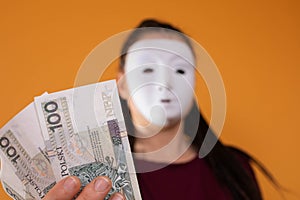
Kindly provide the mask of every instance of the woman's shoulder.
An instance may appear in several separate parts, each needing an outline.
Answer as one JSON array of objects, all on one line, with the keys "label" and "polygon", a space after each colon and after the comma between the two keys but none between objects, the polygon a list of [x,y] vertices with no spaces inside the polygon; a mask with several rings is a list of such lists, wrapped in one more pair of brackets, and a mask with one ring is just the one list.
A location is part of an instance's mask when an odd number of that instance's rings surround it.
[{"label": "woman's shoulder", "polygon": [[[251,164],[254,163],[256,164],[256,166],[258,162],[257,160],[253,158],[250,154],[243,150],[239,148],[232,146],[227,146],[227,147],[231,153],[232,151],[233,157],[234,155],[239,162],[244,170],[254,182],[257,189],[258,190],[260,190],[259,187],[255,172],[254,172],[253,168]],[[263,166],[259,164],[258,165],[259,167],[260,165],[263,169]]]}]

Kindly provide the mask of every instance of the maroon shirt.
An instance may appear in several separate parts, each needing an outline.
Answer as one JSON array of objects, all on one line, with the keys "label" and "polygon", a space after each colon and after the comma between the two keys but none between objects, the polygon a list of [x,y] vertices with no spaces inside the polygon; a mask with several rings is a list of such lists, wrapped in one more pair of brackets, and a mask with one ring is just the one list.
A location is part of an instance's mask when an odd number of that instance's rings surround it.
[{"label": "maroon shirt", "polygon": [[[143,173],[136,174],[137,176],[143,200],[183,200],[187,199],[198,200],[228,200],[232,199],[232,198],[228,189],[220,185],[216,179],[212,171],[209,167],[205,160],[197,157],[191,161],[183,164],[171,164],[163,168],[154,171]],[[141,167],[144,169],[148,167],[159,167],[159,164],[151,163],[146,161],[136,160],[135,163],[138,172]],[[251,170],[250,166],[247,162],[250,170]]]}]

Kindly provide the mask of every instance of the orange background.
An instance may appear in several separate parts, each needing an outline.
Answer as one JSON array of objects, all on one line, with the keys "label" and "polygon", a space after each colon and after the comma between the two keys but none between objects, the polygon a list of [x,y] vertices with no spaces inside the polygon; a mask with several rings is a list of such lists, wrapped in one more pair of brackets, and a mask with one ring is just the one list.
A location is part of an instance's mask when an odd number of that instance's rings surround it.
[{"label": "orange background", "polygon": [[[226,143],[240,147],[249,152],[264,163],[280,182],[283,186],[296,193],[300,186],[299,182],[300,174],[299,146],[300,134],[299,129],[300,93],[300,1],[292,0],[240,1],[236,0],[220,1],[189,0],[181,1],[177,0],[169,1],[153,0],[148,2],[138,1],[121,1],[117,3],[113,1],[71,1],[67,0],[21,1],[12,0],[0,2],[0,76],[1,99],[0,108],[0,127],[32,101],[34,96],[40,95],[45,91],[52,92],[72,87],[78,69],[84,59],[93,48],[102,41],[115,34],[134,27],[144,18],[153,17],[170,22],[178,26],[195,39],[208,51],[217,65],[223,78],[227,94],[227,113],[225,125],[221,138]],[[257,174],[265,199],[281,199],[279,195],[265,178],[256,170]],[[206,116],[210,115],[210,104],[208,98],[200,98],[200,104]],[[298,199],[293,193],[285,193],[287,199]],[[0,194],[1,200],[9,199],[1,189]]]}]

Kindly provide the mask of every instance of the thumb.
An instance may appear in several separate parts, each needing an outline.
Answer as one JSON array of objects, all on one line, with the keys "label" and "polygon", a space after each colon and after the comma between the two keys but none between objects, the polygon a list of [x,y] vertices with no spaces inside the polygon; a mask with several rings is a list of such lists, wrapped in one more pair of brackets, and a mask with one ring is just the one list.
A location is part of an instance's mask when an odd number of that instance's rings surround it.
[{"label": "thumb", "polygon": [[58,182],[47,194],[43,199],[44,200],[72,200],[76,194],[80,191],[80,187],[81,185],[80,181],[77,177],[71,176],[69,177],[67,177]]}]

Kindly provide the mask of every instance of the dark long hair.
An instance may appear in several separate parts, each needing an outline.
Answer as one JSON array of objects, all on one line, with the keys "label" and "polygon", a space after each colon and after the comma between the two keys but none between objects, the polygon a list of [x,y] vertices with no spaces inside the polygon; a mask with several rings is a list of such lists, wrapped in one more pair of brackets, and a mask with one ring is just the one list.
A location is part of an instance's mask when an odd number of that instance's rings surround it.
[{"label": "dark long hair", "polygon": [[[250,162],[255,163],[258,167],[273,183],[277,188],[279,185],[270,174],[260,163],[247,153],[239,149],[224,145],[221,141],[216,138],[217,142],[211,151],[203,158],[210,167],[219,183],[228,189],[231,193],[234,200],[239,200],[243,199],[252,200],[262,200],[262,195],[253,173],[252,169],[246,169],[241,160],[250,163]],[[193,51],[191,43],[188,37],[184,35],[180,29],[169,24],[160,22],[152,19],[142,21],[135,30],[130,34],[121,51],[120,66],[120,70],[123,71],[126,57],[126,53],[131,45],[137,41],[146,32],[148,33],[152,31],[171,32],[172,34],[176,34],[184,40]],[[196,134],[192,143],[193,147],[199,151],[205,137],[209,133],[215,136],[195,103],[191,111],[185,119],[185,124],[184,128],[186,133],[194,132]],[[134,128],[126,101],[121,99],[121,103],[123,110],[126,126],[129,132],[134,133]],[[129,135],[129,139],[132,150],[135,138]],[[199,119],[194,119],[196,115]],[[148,30],[144,30],[145,26]]]}]

